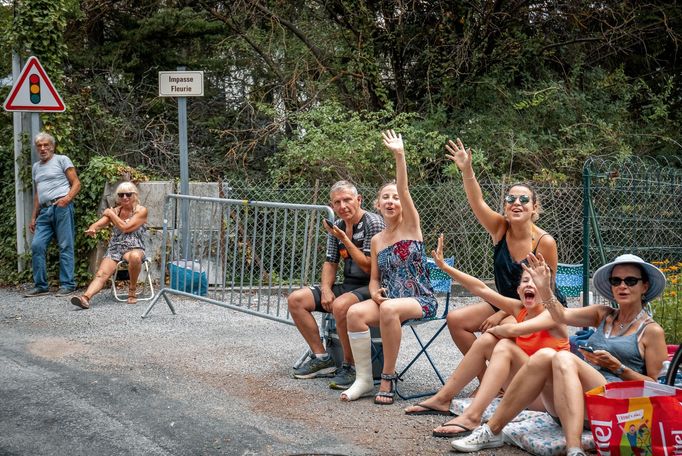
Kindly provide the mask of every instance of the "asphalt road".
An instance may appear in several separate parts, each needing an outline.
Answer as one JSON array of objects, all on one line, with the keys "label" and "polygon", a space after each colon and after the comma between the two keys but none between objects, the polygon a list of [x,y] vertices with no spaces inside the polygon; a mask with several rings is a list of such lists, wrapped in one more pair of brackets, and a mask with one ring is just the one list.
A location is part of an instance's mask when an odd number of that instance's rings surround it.
[{"label": "asphalt road", "polygon": [[[288,376],[291,366],[304,349],[303,340],[292,326],[187,299],[171,298],[179,315],[172,315],[161,300],[146,320],[139,317],[147,306],[116,303],[107,290],[95,298],[91,310],[79,310],[65,299],[52,296],[24,299],[19,289],[0,289],[0,455],[300,455],[449,454],[449,440],[430,437],[431,429],[444,420],[437,417],[406,417],[401,410],[410,402],[399,400],[394,406],[376,406],[369,398],[346,404],[338,400],[339,392],[329,389],[325,379],[295,380]],[[446,333],[433,348],[437,361],[447,374],[453,369],[460,356]],[[423,362],[402,386],[404,390],[437,387],[437,381]],[[411,336],[404,338],[399,364],[404,362],[417,348]],[[517,455],[526,453],[507,445],[499,450],[480,454]],[[476,386],[472,383],[463,395]]]}]

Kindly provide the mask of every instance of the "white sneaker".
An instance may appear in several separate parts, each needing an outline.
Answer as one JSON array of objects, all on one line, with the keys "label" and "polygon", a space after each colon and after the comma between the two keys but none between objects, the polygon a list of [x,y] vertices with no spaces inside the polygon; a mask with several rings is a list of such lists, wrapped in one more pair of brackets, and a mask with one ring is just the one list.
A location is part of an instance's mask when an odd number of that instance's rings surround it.
[{"label": "white sneaker", "polygon": [[586,456],[586,454],[581,448],[577,447],[572,447],[567,450],[567,456]]},{"label": "white sneaker", "polygon": [[452,441],[451,446],[455,449],[461,452],[474,452],[484,449],[500,447],[504,445],[504,436],[502,432],[497,435],[493,434],[488,425],[484,424],[476,429],[468,436]]}]

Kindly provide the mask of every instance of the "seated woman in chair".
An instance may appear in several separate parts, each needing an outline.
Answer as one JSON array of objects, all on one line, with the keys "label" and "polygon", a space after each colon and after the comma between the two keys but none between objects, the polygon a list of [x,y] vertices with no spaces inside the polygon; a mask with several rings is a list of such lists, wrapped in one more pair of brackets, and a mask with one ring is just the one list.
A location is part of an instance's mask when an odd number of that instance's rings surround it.
[{"label": "seated woman in chair", "polygon": [[116,269],[118,261],[124,260],[128,262],[129,282],[128,304],[137,304],[136,291],[137,280],[145,257],[144,235],[146,231],[147,209],[138,203],[138,189],[132,182],[123,182],[116,188],[117,202],[117,207],[105,209],[101,218],[90,226],[85,232],[86,236],[94,237],[96,232],[107,226],[112,225],[112,236],[107,250],[94,278],[83,295],[71,297],[70,303],[85,309],[89,309],[91,298],[100,291]]},{"label": "seated woman in chair", "polygon": [[341,396],[341,400],[349,401],[357,399],[373,391],[370,332],[368,326],[379,326],[381,330],[384,360],[379,391],[374,400],[378,404],[393,404],[397,377],[395,370],[402,334],[401,323],[409,319],[430,318],[436,314],[437,304],[429,278],[419,216],[408,189],[406,160],[402,137],[391,130],[382,133],[384,146],[393,154],[396,165],[396,183],[384,185],[379,192],[378,206],[387,227],[371,239],[371,271],[369,288],[372,299],[354,304],[347,312],[347,326],[352,351],[356,364],[356,380]]}]

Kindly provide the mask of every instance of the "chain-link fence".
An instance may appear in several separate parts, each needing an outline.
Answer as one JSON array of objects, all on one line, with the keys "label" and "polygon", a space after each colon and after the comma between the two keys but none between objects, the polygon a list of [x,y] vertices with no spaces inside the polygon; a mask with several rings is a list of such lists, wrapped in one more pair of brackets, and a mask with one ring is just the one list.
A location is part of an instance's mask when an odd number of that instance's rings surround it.
[{"label": "chain-link fence", "polygon": [[[585,164],[586,182],[579,184],[530,183],[537,193],[543,211],[537,224],[554,237],[557,243],[560,263],[583,263],[589,273],[622,253],[634,253],[659,264],[667,275],[669,283],[664,296],[653,304],[656,319],[663,325],[669,342],[682,340],[682,317],[680,307],[680,282],[682,269],[682,167],[635,159],[623,163],[594,157]],[[460,181],[456,179],[451,182],[428,186],[412,186],[410,191],[421,217],[422,229],[427,249],[435,248],[437,237],[441,232],[445,235],[445,253],[455,257],[458,268],[484,280],[492,281],[492,240],[474,217]],[[275,189],[264,186],[244,186],[234,185],[226,190],[226,198],[311,204],[328,204],[328,189],[318,186],[307,188]],[[480,183],[485,200],[491,208],[501,211],[503,198],[511,183],[485,180]],[[377,187],[359,186],[359,190],[364,196],[364,209],[372,209]],[[590,204],[584,205],[584,188],[588,188]],[[589,252],[589,264],[582,261],[586,245]],[[590,215],[587,220],[582,216],[586,207]],[[584,230],[584,222],[589,223],[589,231]]]},{"label": "chain-link fence", "polygon": [[[473,215],[460,182],[456,181],[440,185],[411,187],[410,192],[419,212],[427,249],[435,248],[438,235],[442,232],[445,236],[445,254],[455,256],[458,268],[484,280],[492,280],[492,259],[493,245],[490,237]],[[537,224],[556,239],[559,249],[559,261],[563,263],[582,263],[582,187],[577,185],[563,185],[533,184],[544,211]],[[329,197],[328,189],[316,188],[274,189],[263,186],[255,187],[234,186],[229,188],[227,198],[309,204],[328,204]],[[501,211],[503,198],[509,185],[501,182],[482,181],[481,186],[485,199],[492,209]],[[364,199],[364,208],[371,211],[378,188],[357,186]]]}]

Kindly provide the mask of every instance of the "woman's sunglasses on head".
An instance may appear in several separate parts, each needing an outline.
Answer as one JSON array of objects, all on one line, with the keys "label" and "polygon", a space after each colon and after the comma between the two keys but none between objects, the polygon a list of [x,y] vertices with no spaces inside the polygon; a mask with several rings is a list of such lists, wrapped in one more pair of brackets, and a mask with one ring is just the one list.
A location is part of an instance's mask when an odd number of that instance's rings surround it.
[{"label": "woman's sunglasses on head", "polygon": [[509,194],[505,196],[505,202],[509,204],[513,204],[518,198],[520,204],[526,204],[530,201],[530,197],[527,195],[513,195]]},{"label": "woman's sunglasses on head", "polygon": [[615,287],[620,285],[623,282],[629,287],[635,286],[640,280],[644,280],[640,277],[629,276],[624,278],[616,277],[610,277],[608,280],[611,285]]},{"label": "woman's sunglasses on head", "polygon": [[131,198],[134,193],[135,192],[120,192],[122,193],[117,193],[117,195],[119,198],[128,197],[126,198]]}]

